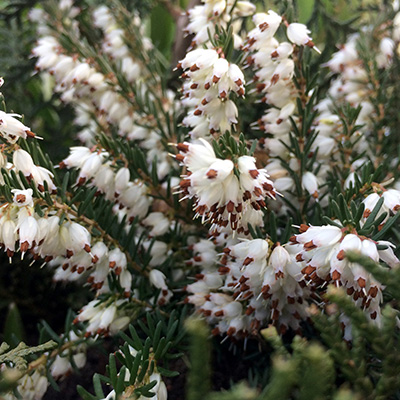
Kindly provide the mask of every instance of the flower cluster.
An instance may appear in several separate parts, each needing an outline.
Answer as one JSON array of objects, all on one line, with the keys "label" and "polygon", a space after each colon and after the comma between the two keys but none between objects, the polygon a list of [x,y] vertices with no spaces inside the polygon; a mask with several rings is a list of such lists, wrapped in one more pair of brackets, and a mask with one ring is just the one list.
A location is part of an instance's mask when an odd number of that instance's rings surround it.
[{"label": "flower cluster", "polygon": [[125,167],[117,169],[112,167],[112,163],[108,160],[109,154],[104,151],[93,151],[86,147],[80,146],[70,148],[70,155],[60,163],[60,167],[65,168],[73,168],[79,170],[77,184],[82,186],[85,182],[98,188],[98,194],[104,194],[105,198],[116,203],[113,210],[120,215],[121,220],[125,214],[128,221],[132,222],[135,217],[144,218],[148,211],[152,200],[146,196],[147,189],[143,182],[139,180],[130,181],[130,174],[129,169]]},{"label": "flower cluster", "polygon": [[[80,369],[84,367],[86,363],[86,344],[82,343],[75,346],[71,346],[66,350],[62,351],[61,353],[57,354],[52,363],[50,369],[51,375],[56,379],[63,379],[73,371],[74,367]],[[74,331],[71,331],[64,342],[72,343],[79,340],[79,338]]]},{"label": "flower cluster", "polygon": [[184,30],[188,34],[194,34],[191,47],[200,46],[209,41],[209,35],[214,36],[216,24],[225,29],[233,21],[232,25],[234,38],[234,45],[236,49],[244,42],[239,33],[242,22],[241,18],[252,15],[255,11],[256,7],[251,2],[245,1],[221,0],[202,0],[203,5],[198,5],[188,11],[189,23]]},{"label": "flower cluster", "polygon": [[381,243],[387,245],[385,250],[377,249],[379,244],[368,238],[358,235],[356,231],[334,226],[302,226],[303,232],[293,237],[291,242],[302,245],[302,249],[296,256],[297,260],[306,263],[302,271],[308,279],[319,285],[332,281],[337,285],[345,287],[348,295],[352,296],[357,305],[363,308],[372,320],[380,321],[380,303],[382,299],[382,285],[359,264],[349,262],[346,258],[346,252],[351,251],[367,256],[376,262],[381,260],[390,265],[398,265],[399,261],[393,252],[393,244],[387,242]]},{"label": "flower cluster", "polygon": [[0,209],[0,223],[1,229],[0,242],[6,253],[11,258],[17,250],[21,252],[23,257],[26,252],[36,260],[43,259],[52,266],[58,266],[53,279],[57,280],[76,280],[85,275],[89,283],[100,292],[108,291],[107,276],[113,272],[118,276],[121,287],[125,290],[126,295],[129,296],[131,291],[132,277],[127,268],[127,260],[125,255],[119,248],[109,249],[102,241],[98,241],[93,245],[90,233],[84,226],[74,220],[73,214],[63,220],[57,215],[53,213],[42,217],[34,210],[34,200],[32,196],[32,189],[21,190],[13,189],[13,203],[3,203]]},{"label": "flower cluster", "polygon": [[190,132],[191,136],[195,138],[207,136],[210,131],[210,133],[230,131],[237,122],[238,111],[234,102],[230,98],[231,92],[235,92],[237,96],[244,96],[245,92],[244,87],[245,82],[243,73],[237,65],[228,62],[222,54],[213,49],[197,49],[189,52],[183,60],[177,65],[184,70],[183,76],[186,80],[183,87],[183,104],[192,108],[183,121],[184,125],[193,129]]},{"label": "flower cluster", "polygon": [[386,189],[380,185],[374,185],[374,192],[368,195],[363,201],[365,208],[363,215],[362,223],[364,223],[369,216],[377,205],[380,199],[383,198],[383,203],[376,216],[379,217],[383,214],[388,213],[382,222],[383,225],[388,219],[390,214],[396,214],[400,208],[400,191],[397,189]]},{"label": "flower cluster", "polygon": [[74,322],[77,323],[87,321],[88,325],[86,328],[85,336],[110,334],[114,334],[123,329],[129,324],[130,319],[126,314],[126,310],[122,307],[127,304],[127,300],[122,300],[103,302],[97,300],[93,300],[83,307]]},{"label": "flower cluster", "polygon": [[[134,19],[132,28],[136,29],[141,39],[134,57],[126,44],[127,38],[124,30],[119,27],[115,18],[108,6],[101,6],[93,11],[94,25],[102,30],[104,37],[102,49],[110,58],[110,67],[105,69],[103,64],[92,58],[77,57],[76,54],[63,47],[52,31],[47,28],[48,16],[32,16],[40,23],[39,28],[40,38],[31,53],[37,58],[36,67],[38,71],[47,71],[55,79],[56,85],[54,90],[60,94],[63,101],[72,105],[76,110],[77,116],[74,122],[83,128],[78,135],[81,141],[88,144],[93,144],[95,135],[102,131],[108,131],[115,127],[120,135],[130,140],[137,141],[142,141],[142,146],[146,151],[150,166],[155,156],[159,158],[158,171],[160,178],[166,177],[170,168],[170,160],[167,152],[160,142],[160,133],[159,124],[151,122],[138,113],[134,99],[135,95],[142,96],[147,95],[147,81],[150,75],[141,61],[140,52],[147,51],[152,48],[151,41],[140,31],[141,23],[140,18],[136,15]],[[174,107],[172,93],[160,94],[163,99],[163,111],[167,111]],[[129,86],[129,92],[123,97],[117,77],[122,73]],[[66,18],[76,7],[66,8]],[[80,40],[79,30],[76,31],[77,40]],[[149,82],[152,86],[160,84]],[[110,74],[109,68],[114,69]],[[166,124],[165,120],[162,125]]]},{"label": "flower cluster", "polygon": [[58,256],[64,255],[71,256],[82,251],[89,253],[91,252],[90,241],[90,235],[86,228],[75,222],[67,222],[60,224],[60,218],[54,215],[48,218],[42,218],[35,212],[31,189],[22,190],[14,189],[13,192],[14,195],[12,203],[4,203],[0,209],[1,233],[1,243],[8,256],[11,258],[16,250],[15,242],[19,242],[19,250],[24,254],[29,251],[31,253],[49,261]]},{"label": "flower cluster", "polygon": [[[285,144],[290,142],[290,133],[292,129],[292,123],[298,123],[297,108],[298,90],[295,85],[294,80],[295,61],[299,50],[299,46],[305,45],[316,49],[311,39],[308,35],[310,32],[305,25],[297,23],[288,24],[285,20],[287,26],[286,35],[290,42],[280,42],[276,39],[275,35],[283,20],[281,16],[271,10],[267,13],[256,13],[253,18],[256,27],[248,33],[248,37],[244,49],[248,54],[246,62],[254,71],[255,90],[262,96],[261,102],[268,104],[268,108],[263,116],[258,120],[257,125],[266,135],[259,140],[260,144],[268,153],[271,157],[268,167],[271,175],[274,179],[277,190],[282,191],[295,202],[290,193],[294,185],[294,181],[280,160],[285,160],[294,171],[299,171],[299,165]],[[318,179],[311,170],[304,172],[301,181],[302,188],[317,199],[319,195],[318,186]],[[320,172],[321,177],[325,171],[323,167]]]},{"label": "flower cluster", "polygon": [[248,234],[247,223],[257,226],[262,224],[262,208],[266,207],[265,198],[275,199],[276,194],[273,184],[268,178],[267,171],[256,167],[254,158],[249,156],[240,156],[235,163],[229,159],[218,159],[211,145],[202,138],[198,143],[184,143],[178,144],[179,154],[175,157],[180,160],[187,169],[188,173],[179,184],[184,198],[194,198],[196,215],[202,217],[203,221],[208,220],[212,223],[211,230],[218,232],[224,227],[229,226],[233,231]]},{"label": "flower cluster", "polygon": [[[187,12],[185,33],[193,37],[186,54],[173,50],[172,58],[182,76],[171,74],[167,52],[145,35],[152,12],[117,0],[111,5],[91,5],[82,0],[78,9],[72,0],[51,0],[52,6],[31,10],[30,19],[38,23],[38,39],[32,50],[36,68],[63,103],[72,106],[81,145],[72,147],[56,169],[41,153],[37,138],[19,114],[0,111],[0,169],[0,246],[12,262],[15,253],[41,263],[51,270],[54,282],[71,282],[91,290],[92,296],[70,322],[71,333],[61,336],[58,350],[46,355],[48,377],[61,380],[75,368],[85,366],[87,346],[99,337],[117,334],[131,324],[142,331],[132,341],[148,337],[139,354],[126,343],[119,355],[136,364],[124,376],[112,367],[107,385],[121,377],[119,384],[96,396],[110,400],[123,390],[123,396],[143,396],[136,383],[152,386],[153,399],[167,399],[167,394],[157,356],[165,350],[153,343],[177,327],[172,317],[166,324],[151,321],[153,311],[161,319],[187,302],[212,328],[212,333],[236,342],[258,336],[260,329],[273,324],[282,335],[291,330],[300,334],[315,309],[329,313],[327,286],[340,286],[375,326],[379,328],[386,281],[368,272],[361,257],[352,263],[352,252],[385,266],[384,277],[399,266],[395,241],[400,237],[395,224],[400,206],[400,158],[398,152],[395,67],[399,53],[400,13],[390,10],[391,20],[368,26],[349,36],[328,62],[326,56],[333,51],[321,43],[321,56],[306,25],[288,19],[296,12],[265,10],[246,1],[204,0]],[[49,383],[39,368],[18,383],[21,397],[41,399]],[[351,322],[342,314],[345,340],[351,340]],[[320,62],[326,73],[316,74]],[[177,148],[172,156],[167,152],[173,145]],[[176,5],[164,3],[173,12]],[[191,218],[201,218],[202,225]]]},{"label": "flower cluster", "polygon": [[[18,382],[16,390],[23,399],[30,400],[40,400],[45,394],[49,385],[48,379],[45,375],[45,368],[39,369],[34,370],[32,374],[25,374]],[[10,392],[1,397],[5,400],[14,400],[17,398],[14,394]]]},{"label": "flower cluster", "polygon": [[[204,268],[200,274],[196,275],[197,282],[186,287],[189,294],[187,301],[195,305],[199,312],[203,314],[211,325],[216,326],[213,330],[213,335],[221,335],[225,334],[239,338],[247,336],[270,323],[275,323],[283,334],[290,328],[300,331],[300,321],[308,317],[307,307],[310,291],[301,272],[301,265],[295,260],[295,254],[290,246],[286,249],[278,243],[271,249],[268,241],[260,239],[243,241],[225,248],[217,268]],[[202,253],[194,258],[204,257]]]}]

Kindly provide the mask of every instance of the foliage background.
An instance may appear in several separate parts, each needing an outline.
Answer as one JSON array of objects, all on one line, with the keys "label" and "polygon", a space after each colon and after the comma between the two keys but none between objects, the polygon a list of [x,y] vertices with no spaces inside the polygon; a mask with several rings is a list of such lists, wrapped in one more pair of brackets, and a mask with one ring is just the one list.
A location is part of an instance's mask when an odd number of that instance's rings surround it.
[{"label": "foliage background", "polygon": [[[385,335],[378,342],[379,334],[371,331],[369,337],[363,333],[367,328],[361,316],[337,293],[331,293],[332,299],[342,307],[347,307],[355,319],[359,318],[359,333],[357,345],[350,349],[338,344],[338,322],[334,316],[325,316],[315,320],[316,327],[322,331],[321,335],[311,326],[307,334],[309,342],[295,338],[294,350],[287,352],[294,335],[284,337],[283,342],[272,331],[264,332],[266,339],[262,358],[257,343],[250,343],[245,351],[240,347],[233,347],[228,343],[212,343],[212,386],[216,389],[229,389],[233,383],[245,379],[247,383],[236,387],[232,392],[218,398],[255,398],[259,394],[246,386],[263,387],[269,382],[268,388],[263,395],[265,399],[288,398],[290,388],[297,386],[296,399],[322,398],[324,392],[347,381],[351,382],[363,393],[368,393],[371,384],[362,378],[367,372],[367,364],[374,361],[380,344],[384,350],[383,356],[392,367],[392,372],[387,372],[390,382],[380,382],[379,392],[374,394],[375,398],[386,398],[387,388],[398,386],[395,366],[400,365],[400,352],[398,348],[398,338],[393,336],[394,326],[388,317]],[[2,90],[6,97],[8,111],[24,110],[24,116],[35,131],[45,138],[44,144],[53,161],[57,162],[66,156],[66,149],[73,143],[74,131],[72,110],[51,93],[47,82],[31,72],[34,68],[34,61],[29,55],[35,36],[34,28],[27,20],[27,12],[39,2],[26,0],[16,1],[0,1],[0,59],[1,73],[7,80]],[[39,335],[36,325],[45,319],[57,334],[63,330],[64,316],[68,308],[79,308],[88,299],[85,290],[52,284],[50,273],[46,269],[29,268],[26,262],[9,265],[7,258],[2,256],[0,272],[0,340],[15,343],[24,339],[30,346],[37,343]],[[287,9],[288,16],[307,24],[312,31],[318,46],[326,47],[323,56],[327,61],[335,48],[335,44],[342,41],[347,33],[354,31],[360,21],[367,20],[376,9],[378,1],[310,0],[284,1],[257,1],[259,8]],[[161,53],[174,64],[177,57],[173,46],[177,33],[176,23],[170,13],[171,5],[186,8],[187,2],[152,1],[130,0],[131,6],[139,8],[146,21],[148,31]],[[78,382],[90,391],[93,372],[104,373],[108,358],[108,349],[114,348],[116,339],[108,339],[91,353],[82,377],[75,377],[61,384],[61,394],[49,389],[45,399],[72,399],[77,397],[74,382]],[[206,334],[198,326],[189,330],[192,334],[192,360],[198,360],[198,370],[193,361],[194,378],[199,384],[192,383],[192,388],[202,384],[204,391],[189,393],[190,400],[205,398],[217,399],[216,394],[210,395],[206,383],[211,373],[204,366],[208,364],[208,352],[196,353],[196,349],[207,346]],[[176,361],[172,368],[182,372],[181,376],[169,380],[170,398],[183,399],[187,366],[188,362],[185,358]],[[360,398],[344,385],[335,398],[340,399]],[[176,77],[171,71],[170,85],[175,88],[178,84]],[[399,301],[400,285],[393,288],[395,301]],[[339,371],[334,368],[328,353],[340,364]],[[233,366],[236,371],[234,375],[227,375]],[[396,280],[394,276],[387,276],[387,281]],[[391,398],[400,398],[398,391]],[[315,387],[318,381],[325,387]],[[380,371],[387,366],[380,366],[376,367]],[[308,390],[311,386],[316,393]],[[394,312],[388,309],[387,315]],[[288,392],[282,391],[284,385]]]}]

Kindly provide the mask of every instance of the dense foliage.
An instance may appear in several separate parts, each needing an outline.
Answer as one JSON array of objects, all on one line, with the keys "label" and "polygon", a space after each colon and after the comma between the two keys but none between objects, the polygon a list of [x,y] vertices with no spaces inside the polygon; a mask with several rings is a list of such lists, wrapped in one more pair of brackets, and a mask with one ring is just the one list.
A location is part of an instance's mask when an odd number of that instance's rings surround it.
[{"label": "dense foliage", "polygon": [[[0,396],[5,399],[55,399],[61,389],[61,398],[106,399],[334,399],[400,399],[399,300],[400,139],[397,131],[400,121],[400,15],[398,2],[277,1],[205,0],[201,2],[68,0],[0,2],[2,98],[0,117],[0,244],[4,251],[1,290],[3,344],[0,348]],[[81,380],[76,392],[67,395],[69,383],[82,371],[93,377],[90,388]],[[40,320],[38,332],[32,327]]]}]

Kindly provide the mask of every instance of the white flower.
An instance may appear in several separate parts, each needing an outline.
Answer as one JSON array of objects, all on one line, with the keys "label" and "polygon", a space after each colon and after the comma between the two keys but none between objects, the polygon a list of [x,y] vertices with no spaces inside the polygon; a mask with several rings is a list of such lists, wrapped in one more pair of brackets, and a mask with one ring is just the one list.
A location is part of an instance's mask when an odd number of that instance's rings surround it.
[{"label": "white flower", "polygon": [[53,377],[58,378],[65,375],[70,371],[72,370],[72,366],[67,357],[62,357],[58,354],[55,359],[50,368],[50,371]]},{"label": "white flower", "polygon": [[149,233],[150,236],[159,236],[165,234],[168,230],[170,228],[171,224],[170,219],[166,218],[164,214],[160,212],[152,212],[141,222],[145,225],[152,227],[152,228]]},{"label": "white flower", "polygon": [[36,169],[36,167],[29,153],[24,150],[20,149],[17,149],[13,154],[13,163],[16,169],[19,171],[23,172],[24,175],[28,177],[33,175],[31,174],[32,170]]},{"label": "white flower", "polygon": [[87,252],[90,252],[90,234],[86,228],[79,224],[72,221],[68,226],[69,234],[70,236],[71,250],[78,250],[83,249]]},{"label": "white flower", "polygon": [[388,214],[381,223],[384,223],[388,220],[390,212],[396,214],[400,208],[400,191],[396,189],[389,189],[382,192],[384,193],[380,193],[374,192],[367,196],[363,201],[365,209],[363,215],[361,222],[363,224],[371,213],[377,204],[381,197],[384,199],[383,203],[377,214],[376,218],[379,218],[382,214],[386,212]]},{"label": "white flower", "polygon": [[93,153],[81,164],[80,171],[78,178],[78,184],[81,185],[94,176],[98,171],[102,164],[103,160],[106,155],[105,151],[104,153]]},{"label": "white flower", "polygon": [[119,194],[127,188],[128,183],[130,179],[130,173],[128,168],[122,168],[118,170],[118,171],[115,175],[114,181],[115,187],[115,191],[118,195]]},{"label": "white flower", "polygon": [[160,271],[156,269],[152,269],[150,272],[149,277],[150,281],[156,288],[160,289],[164,289],[168,288],[165,282],[166,276]]},{"label": "white flower", "polygon": [[268,14],[264,13],[258,13],[253,16],[253,21],[257,27],[249,32],[249,41],[251,46],[255,45],[255,48],[260,49],[269,40],[274,36],[282,21],[282,17],[273,11],[269,9]]},{"label": "white flower", "polygon": [[19,231],[20,249],[21,252],[24,253],[33,246],[33,242],[37,240],[37,236],[39,232],[39,227],[36,219],[32,216],[28,216],[27,218],[24,218],[22,222],[18,226]]},{"label": "white flower", "polygon": [[33,191],[32,189],[21,190],[17,189],[13,189],[10,191],[14,194],[13,199],[14,203],[18,205],[20,207],[27,206],[32,207],[33,205],[33,201],[32,197]]},{"label": "white flower", "polygon": [[22,116],[17,114],[8,114],[0,110],[0,134],[3,135],[6,140],[14,144],[20,136],[25,139],[28,137],[35,137],[35,134],[31,131],[29,127],[26,126],[14,117],[22,118]]},{"label": "white flower", "polygon": [[14,221],[10,219],[6,219],[1,225],[1,233],[2,241],[5,247],[6,252],[9,257],[13,257],[12,256],[15,250],[15,243],[17,239],[16,226]]},{"label": "white flower", "polygon": [[104,329],[108,327],[114,319],[116,314],[117,310],[116,306],[114,304],[110,306],[109,306],[105,309],[101,315],[100,319],[99,326],[100,329]]},{"label": "white flower", "polygon": [[302,179],[302,186],[309,194],[315,198],[318,198],[318,180],[316,176],[312,173],[308,171],[303,174]]},{"label": "white flower", "polygon": [[166,243],[157,240],[153,242],[149,241],[143,242],[143,246],[147,251],[151,245],[150,253],[151,258],[148,266],[153,267],[161,265],[162,265],[167,258],[168,247]]},{"label": "white flower", "polygon": [[123,270],[125,270],[127,266],[127,259],[125,254],[117,247],[109,252],[108,256],[109,266],[112,270],[113,268],[115,272],[118,276]]},{"label": "white flower", "polygon": [[70,155],[60,163],[60,167],[75,168],[80,168],[91,155],[92,154],[89,148],[81,146],[70,147]]},{"label": "white flower", "polygon": [[320,52],[315,46],[313,42],[312,43],[312,38],[307,34],[311,33],[309,29],[304,24],[296,23],[291,23],[287,28],[287,35],[290,41],[295,44],[298,45],[305,45],[309,47],[313,48],[318,52]]},{"label": "white flower", "polygon": [[387,58],[392,58],[395,45],[393,39],[386,37],[382,39],[379,46],[380,50]]}]

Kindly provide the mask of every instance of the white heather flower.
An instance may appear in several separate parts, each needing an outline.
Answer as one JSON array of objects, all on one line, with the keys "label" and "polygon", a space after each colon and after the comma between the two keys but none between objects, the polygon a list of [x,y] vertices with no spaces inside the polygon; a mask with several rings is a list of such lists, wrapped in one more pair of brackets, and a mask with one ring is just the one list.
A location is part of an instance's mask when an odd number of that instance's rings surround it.
[{"label": "white heather flower", "polygon": [[131,321],[130,317],[126,316],[122,316],[117,318],[110,324],[109,329],[109,331],[111,335],[114,335],[120,332],[121,331],[125,330],[128,325]]},{"label": "white heather flower", "polygon": [[127,259],[125,254],[124,254],[118,247],[108,252],[108,255],[109,267],[114,270],[117,275],[119,275],[122,271],[126,269],[127,265]]},{"label": "white heather flower", "polygon": [[212,268],[215,264],[217,259],[217,252],[215,249],[215,244],[208,240],[202,239],[193,245],[193,249],[194,257],[189,262],[195,265],[200,265],[204,268],[208,269]]},{"label": "white heather flower", "polygon": [[35,166],[37,167],[32,170],[32,174],[33,178],[37,185],[40,191],[44,191],[45,189],[44,183],[46,182],[50,192],[52,193],[56,193],[57,192],[57,188],[53,182],[52,178],[55,176],[48,170],[47,169],[40,166]]},{"label": "white heather flower", "polygon": [[393,39],[386,37],[382,39],[380,43],[380,50],[383,54],[383,55],[389,59],[391,59],[393,55],[395,44],[393,40]]},{"label": "white heather flower", "polygon": [[14,165],[17,170],[22,172],[26,177],[32,176],[32,170],[36,169],[36,167],[29,153],[24,150],[20,149],[17,149],[13,154],[13,163]]},{"label": "white heather flower", "polygon": [[58,62],[51,68],[50,69],[50,73],[54,75],[55,76],[57,80],[62,81],[66,75],[67,76],[73,70],[77,63],[73,58],[69,56],[61,55]]},{"label": "white heather flower", "polygon": [[114,181],[115,187],[115,191],[118,195],[119,194],[127,188],[128,183],[130,179],[130,173],[128,168],[122,168],[118,170],[118,171],[115,175]]},{"label": "white heather flower", "polygon": [[[50,368],[50,371],[53,377],[57,379],[58,378],[63,377],[73,370],[73,368],[67,356],[63,356],[57,355],[53,363]],[[86,363],[86,355],[83,353],[77,353],[72,356],[74,363],[78,369],[82,368]]]},{"label": "white heather flower", "polygon": [[142,71],[140,65],[132,60],[131,58],[123,58],[122,61],[121,67],[121,71],[129,82],[133,82],[139,78],[140,74]]},{"label": "white heather flower", "polygon": [[320,227],[316,226],[312,226],[308,228],[305,232],[301,234],[296,236],[296,241],[301,244],[308,245],[305,247],[313,247],[330,246],[336,243],[341,239],[342,235],[342,231],[339,227],[328,225]]},{"label": "white heather flower", "polygon": [[384,205],[388,208],[394,213],[398,213],[397,212],[400,208],[400,191],[395,189],[389,189],[385,191],[384,191],[382,195],[384,199]]},{"label": "white heather flower", "polygon": [[101,241],[99,241],[94,244],[91,249],[91,253],[93,256],[93,263],[97,263],[98,261],[102,261],[104,258],[108,256],[108,247]]},{"label": "white heather flower", "polygon": [[164,234],[167,232],[171,225],[171,223],[169,219],[165,217],[165,215],[161,212],[153,212],[148,215],[142,222],[144,225],[152,227],[152,228],[149,233],[150,236],[159,236]]},{"label": "white heather flower", "polygon": [[258,13],[253,16],[253,22],[257,27],[249,32],[249,44],[257,49],[261,48],[274,36],[282,21],[282,17],[273,11],[269,9],[268,14],[264,13]]},{"label": "white heather flower", "polygon": [[309,194],[315,198],[318,198],[318,180],[316,176],[311,172],[308,171],[303,174],[302,179],[302,186]]},{"label": "white heather flower", "polygon": [[143,242],[143,246],[147,251],[151,245],[150,253],[151,258],[148,266],[153,267],[161,265],[162,265],[167,258],[168,247],[166,243],[157,240],[153,242],[149,241]]},{"label": "white heather flower", "polygon": [[127,269],[124,269],[119,276],[119,281],[122,288],[123,288],[126,295],[129,295],[132,285],[132,276],[131,272]]},{"label": "white heather flower", "polygon": [[294,64],[293,60],[289,59],[285,59],[280,62],[274,71],[272,76],[271,79],[271,84],[274,85],[280,79],[284,80],[288,80],[292,78],[294,73]]},{"label": "white heather flower", "polygon": [[100,329],[104,329],[108,327],[114,319],[117,311],[116,304],[111,304],[113,305],[108,306],[103,312],[100,318],[99,327]]},{"label": "white heather flower", "polygon": [[393,40],[398,41],[400,40],[400,12],[397,12],[393,20],[393,28],[394,26],[393,33]]},{"label": "white heather flower", "polygon": [[13,199],[14,203],[18,205],[20,207],[27,206],[32,207],[33,205],[33,197],[32,199],[33,190],[31,189],[21,190],[17,189],[13,189],[10,191],[14,194]]},{"label": "white heather flower", "polygon": [[39,232],[39,226],[36,219],[32,216],[28,216],[28,217],[23,219],[21,223],[18,225],[20,245],[20,252],[24,253],[33,246],[33,242],[37,240],[37,236]]},{"label": "white heather flower", "polygon": [[114,181],[115,175],[112,169],[108,163],[104,163],[99,169],[95,175],[93,179],[93,184],[98,188],[99,192],[107,194],[109,199],[112,199],[114,196]]},{"label": "white heather flower", "polygon": [[185,58],[180,62],[181,66],[184,70],[188,69],[192,72],[196,71],[200,69],[205,69],[213,66],[214,64],[219,58],[218,54],[215,50],[207,49],[196,49],[186,54]]},{"label": "white heather flower", "polygon": [[201,5],[197,5],[193,8],[188,10],[189,23],[185,29],[186,33],[195,34],[191,46],[192,48],[196,46],[209,41],[209,31],[212,36],[215,31],[215,26],[216,24],[227,30],[229,20],[234,22],[230,25],[233,29],[234,46],[237,50],[242,42],[241,37],[238,35],[241,28],[242,22],[241,18],[252,14],[255,10],[255,6],[249,2],[245,1],[240,1],[236,2],[223,0],[213,0],[211,1],[206,1]]},{"label": "white heather flower", "polygon": [[81,146],[70,147],[70,155],[60,163],[60,167],[75,168],[80,168],[91,155],[92,154],[89,148]]},{"label": "white heather flower", "polygon": [[395,248],[395,245],[390,242],[386,241],[378,241],[378,245],[383,245],[387,247],[386,249],[382,250],[378,250],[379,256],[379,258],[392,268],[398,267],[400,262],[399,260],[394,253],[393,249]]},{"label": "white heather flower", "polygon": [[256,6],[250,2],[248,1],[237,1],[236,4],[236,6],[234,10],[235,14],[236,14],[241,17],[245,17],[250,15],[254,13],[256,9]]},{"label": "white heather flower", "polygon": [[59,232],[61,242],[64,248],[67,252],[67,256],[71,256],[82,250],[84,250],[89,253],[91,251],[90,244],[90,235],[87,229],[81,225],[75,222],[66,222],[60,227]]},{"label": "white heather flower", "polygon": [[284,268],[291,260],[291,258],[288,252],[283,246],[279,245],[277,245],[273,250],[271,253],[269,260],[269,265],[273,268],[276,273],[280,272],[282,273],[284,272]]},{"label": "white heather flower", "polygon": [[87,84],[87,81],[91,74],[93,74],[95,70],[92,68],[86,63],[80,63],[71,71],[72,77],[72,83],[75,84],[79,82],[83,82]]},{"label": "white heather flower", "polygon": [[208,122],[208,128],[211,132],[218,131],[224,132],[231,129],[232,125],[237,123],[237,115],[238,111],[234,102],[228,98],[233,90],[239,96],[244,96],[244,76],[238,65],[229,63],[225,58],[221,57],[215,50],[205,49],[197,49],[188,53],[184,59],[177,65],[184,70],[184,76],[189,80],[183,84],[183,104],[193,107],[189,112],[183,123],[195,129],[190,133],[195,135],[198,130],[202,131],[205,127],[205,123]]},{"label": "white heather flower", "polygon": [[15,250],[15,243],[17,239],[16,226],[14,221],[10,219],[6,219],[3,223],[2,221],[1,229],[1,233],[2,241],[5,247],[5,251],[10,258],[13,254]]},{"label": "white heather flower", "polygon": [[312,43],[312,39],[309,35],[310,31],[306,26],[306,25],[298,23],[291,23],[287,28],[287,35],[290,41],[295,44],[298,45],[305,45],[311,48],[313,48],[318,52],[320,52],[315,46],[313,42]]},{"label": "white heather flower", "polygon": [[156,288],[161,289],[166,289],[168,288],[165,281],[166,277],[162,272],[156,269],[152,269],[149,274],[149,277],[150,281]]},{"label": "white heather flower", "polygon": [[95,72],[90,75],[87,80],[87,84],[89,85],[91,89],[96,90],[101,89],[99,88],[104,88],[104,82],[105,78],[103,74],[98,72]]},{"label": "white heather flower", "polygon": [[21,115],[15,114],[8,114],[0,110],[0,133],[8,142],[15,143],[20,136],[25,139],[28,137],[35,137],[35,134],[31,131],[29,127],[26,126],[14,117],[22,118]]},{"label": "white heather flower", "polygon": [[79,175],[77,179],[78,184],[82,184],[91,179],[98,171],[107,153],[104,152],[100,154],[96,152],[91,154],[84,162],[81,166]]},{"label": "white heather flower", "polygon": [[68,227],[70,236],[71,238],[71,244],[73,249],[83,249],[87,252],[90,252],[90,234],[86,228],[79,224],[74,222],[71,222]]}]

